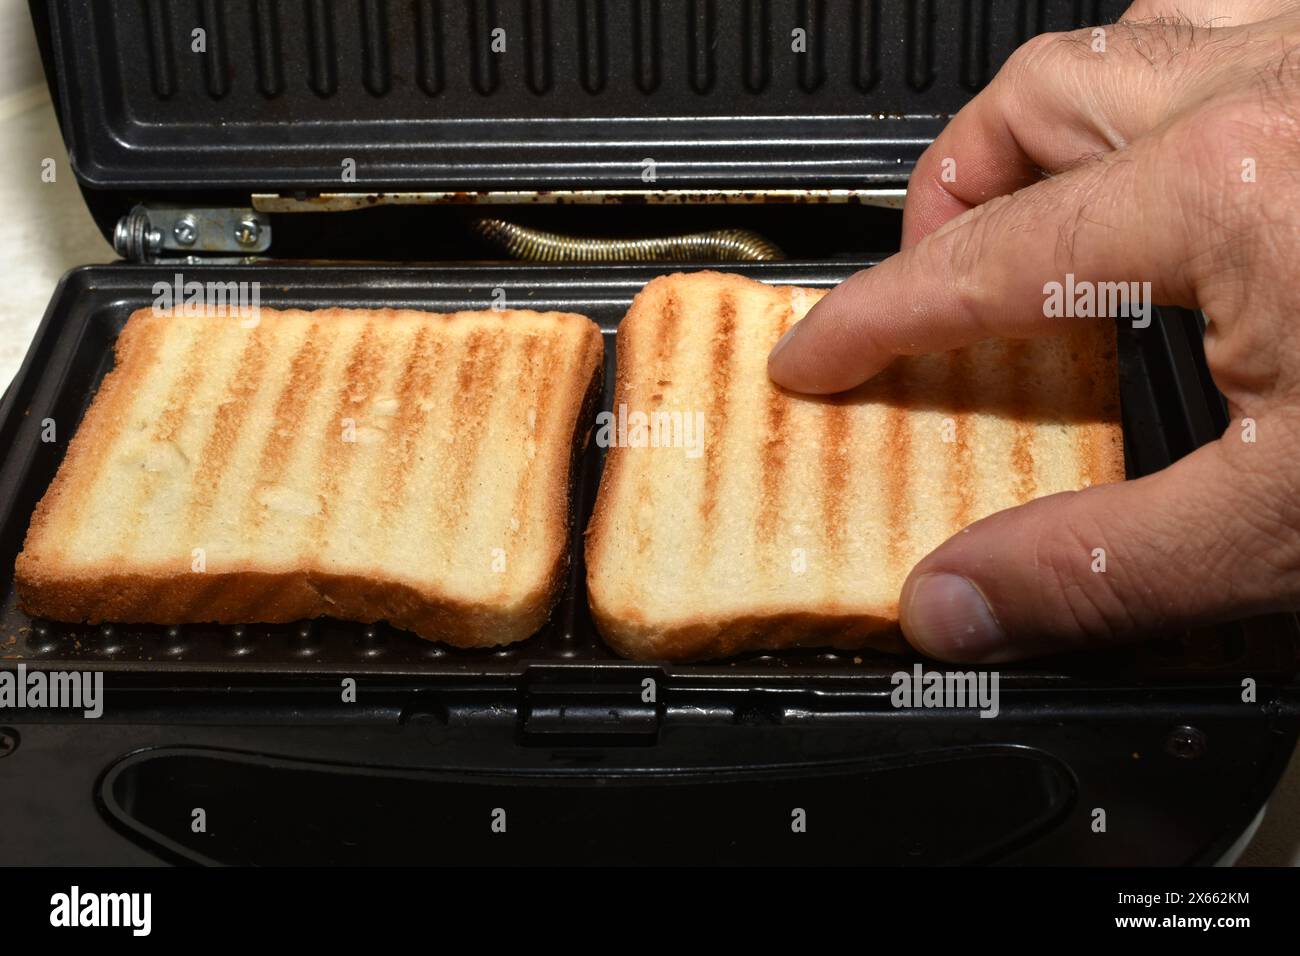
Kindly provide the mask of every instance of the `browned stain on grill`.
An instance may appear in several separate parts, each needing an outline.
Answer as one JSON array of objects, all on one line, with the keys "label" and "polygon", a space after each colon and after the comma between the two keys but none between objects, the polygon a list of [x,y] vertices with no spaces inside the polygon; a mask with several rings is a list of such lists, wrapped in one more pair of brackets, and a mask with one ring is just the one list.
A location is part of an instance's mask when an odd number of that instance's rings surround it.
[{"label": "browned stain on grill", "polygon": [[376,477],[379,486],[377,490],[381,504],[380,523],[386,527],[392,524],[397,503],[403,501],[420,445],[420,438],[430,419],[430,411],[422,406],[432,393],[437,377],[443,342],[435,338],[431,324],[422,324],[418,330],[409,348],[396,385],[396,410],[385,445],[384,466]]},{"label": "browned stain on grill", "polygon": [[[275,485],[283,476],[293,453],[303,435],[303,422],[321,385],[323,368],[335,337],[334,326],[323,328],[319,322],[312,322],[290,361],[288,374],[276,400],[272,415],[271,427],[267,432],[258,455],[257,478],[263,486]],[[246,519],[256,528],[261,526],[265,510],[252,498],[245,505]]]},{"label": "browned stain on grill", "polygon": [[870,465],[884,470],[884,484],[886,499],[889,567],[891,575],[906,573],[910,536],[909,530],[912,519],[910,503],[911,436],[909,414],[906,405],[908,399],[905,366],[908,360],[897,360],[883,373],[887,407],[884,422],[884,446],[878,459]]},{"label": "browned stain on grill", "polygon": [[1007,371],[1011,396],[1011,418],[1014,424],[1010,452],[1011,465],[1015,483],[1015,494],[1018,502],[1026,502],[1034,496],[1036,488],[1033,451],[1034,426],[1028,419],[1028,391],[1025,380],[1027,370],[1028,346],[1023,340],[1010,340],[1007,345]]},{"label": "browned stain on grill", "polygon": [[971,523],[975,505],[975,489],[978,485],[973,449],[971,440],[976,421],[970,413],[972,402],[972,358],[969,349],[959,349],[949,352],[948,387],[951,403],[948,417],[952,418],[953,442],[945,447],[950,451],[948,484],[953,493],[954,505],[953,520],[956,527],[963,528]]},{"label": "browned stain on grill", "polygon": [[243,348],[214,417],[213,425],[200,454],[194,477],[194,491],[189,507],[188,519],[191,532],[198,532],[214,500],[239,439],[241,427],[250,412],[255,397],[261,386],[268,355],[266,324],[260,322],[251,331],[248,341]]},{"label": "browned stain on grill", "polygon": [[[770,381],[766,383],[765,432],[763,457],[759,464],[761,479],[761,489],[756,522],[757,542],[761,547],[775,545],[775,535],[788,458],[788,437],[787,430],[791,398]],[[773,329],[768,342],[768,351],[774,346],[794,322],[794,313],[789,302],[774,308]]]},{"label": "browned stain on grill", "polygon": [[[333,413],[325,423],[326,431],[320,462],[322,483],[319,514],[315,518],[311,539],[320,546],[325,543],[324,534],[334,515],[333,505],[338,496],[344,474],[354,465],[361,447],[359,431],[366,426],[366,402],[374,398],[377,379],[382,368],[385,354],[374,320],[366,323],[348,355],[341,387],[336,397]],[[344,436],[355,437],[357,441],[346,441]],[[344,421],[349,419],[351,423],[350,433]]]},{"label": "browned stain on grill", "polygon": [[709,380],[709,408],[706,418],[706,427],[711,438],[706,440],[704,449],[705,465],[704,488],[700,509],[707,530],[714,524],[720,482],[726,465],[721,448],[728,424],[728,405],[733,359],[735,354],[736,310],[734,299],[729,295],[723,293],[717,307],[717,319],[710,357]]}]

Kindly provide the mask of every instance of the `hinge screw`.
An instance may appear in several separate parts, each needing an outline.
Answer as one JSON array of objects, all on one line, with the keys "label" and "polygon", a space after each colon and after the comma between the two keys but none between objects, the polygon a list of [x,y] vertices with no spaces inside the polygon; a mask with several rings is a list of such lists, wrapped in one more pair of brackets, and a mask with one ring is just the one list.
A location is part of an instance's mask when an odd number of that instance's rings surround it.
[{"label": "hinge screw", "polygon": [[235,239],[241,246],[252,246],[256,244],[261,234],[262,228],[261,223],[254,217],[245,217],[235,226]]},{"label": "hinge screw", "polygon": [[1196,728],[1184,725],[1175,728],[1167,737],[1165,746],[1167,752],[1173,756],[1184,759],[1197,759],[1205,754],[1207,747],[1207,741],[1204,733]]},{"label": "hinge screw", "polygon": [[197,238],[197,224],[191,216],[185,216],[176,222],[173,227],[173,236],[178,244],[186,246],[193,245]]}]

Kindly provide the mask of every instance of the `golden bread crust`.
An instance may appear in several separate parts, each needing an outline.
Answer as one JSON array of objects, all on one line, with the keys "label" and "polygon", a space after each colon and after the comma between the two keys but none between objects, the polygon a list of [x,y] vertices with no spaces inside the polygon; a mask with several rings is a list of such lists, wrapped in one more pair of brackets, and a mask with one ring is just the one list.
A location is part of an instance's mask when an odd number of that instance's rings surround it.
[{"label": "golden bread crust", "polygon": [[799,646],[901,650],[897,597],[909,569],[943,540],[987,514],[1046,494],[1125,478],[1114,326],[1080,322],[1056,340],[984,343],[943,355],[901,359],[870,383],[838,397],[799,396],[774,386],[766,376],[766,353],[825,291],[769,286],[737,275],[697,272],[658,277],[641,290],[618,330],[614,407],[704,411],[706,451],[697,462],[661,448],[611,446],[585,540],[589,605],[600,632],[621,654],[638,659],[694,660]]},{"label": "golden bread crust", "polygon": [[[542,626],[559,595],[568,564],[573,475],[602,378],[603,348],[599,327],[580,314],[515,311],[440,315],[409,310],[262,310],[258,328],[237,333],[228,318],[135,312],[115,344],[115,367],[105,378],[71,443],[53,482],[36,509],[15,569],[20,605],[31,616],[74,622],[215,623],[285,622],[324,615],[365,622],[385,621],[458,646],[488,646],[524,640]],[[522,543],[501,574],[447,576],[499,542],[474,538],[472,526],[489,523]],[[119,496],[118,512],[135,515],[144,532],[118,517],[108,541],[95,542],[94,529],[106,526],[105,497]],[[362,440],[351,447],[336,447],[337,412],[355,416]],[[192,570],[190,543],[216,542],[203,573]],[[188,351],[172,342],[182,322],[205,323],[188,337]],[[436,547],[400,550],[395,543],[408,532]],[[285,528],[303,535],[286,549],[273,548]],[[135,403],[140,395],[169,397],[144,411]],[[361,552],[351,548],[354,536],[373,537]]]}]

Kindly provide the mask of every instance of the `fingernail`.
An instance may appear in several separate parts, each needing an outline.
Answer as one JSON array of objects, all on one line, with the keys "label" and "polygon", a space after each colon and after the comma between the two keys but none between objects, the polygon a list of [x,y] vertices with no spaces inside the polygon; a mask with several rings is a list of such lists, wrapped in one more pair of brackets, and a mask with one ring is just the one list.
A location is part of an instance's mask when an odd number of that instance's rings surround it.
[{"label": "fingernail", "polygon": [[913,585],[904,616],[908,638],[934,657],[977,660],[993,655],[1005,645],[1006,637],[980,591],[965,577],[947,573],[923,574]]},{"label": "fingernail", "polygon": [[792,339],[802,323],[801,321],[796,323],[788,329],[771,351],[768,357],[768,362],[773,361],[781,350],[785,348]]}]

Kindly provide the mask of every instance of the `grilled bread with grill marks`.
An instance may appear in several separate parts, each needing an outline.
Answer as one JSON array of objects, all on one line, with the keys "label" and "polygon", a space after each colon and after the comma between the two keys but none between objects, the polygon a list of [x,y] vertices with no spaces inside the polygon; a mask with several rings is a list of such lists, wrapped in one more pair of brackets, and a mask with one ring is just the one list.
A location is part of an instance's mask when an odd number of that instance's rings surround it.
[{"label": "grilled bread with grill marks", "polygon": [[116,367],[103,382],[51,486],[36,510],[16,570],[21,605],[28,615],[75,622],[285,622],[325,615],[364,622],[387,620],[427,638],[462,646],[498,645],[525,639],[545,623],[567,565],[571,473],[600,387],[603,350],[599,328],[583,315],[518,311],[435,314],[413,311],[328,309],[314,312],[261,309],[260,319],[138,311],[131,316],[116,344]]},{"label": "grilled bread with grill marks", "polygon": [[630,426],[610,450],[586,542],[589,604],[601,633],[622,655],[643,659],[709,659],[749,650],[809,646],[901,648],[897,601],[906,576],[917,561],[959,529],[992,513],[1043,495],[1124,478],[1114,327],[1108,323],[1072,323],[1061,336],[1030,341],[990,341],[948,353],[901,359],[858,390],[830,397],[800,396],[773,385],[766,372],[767,352],[824,292],[767,285],[734,275],[703,272],[657,278],[639,294],[618,330],[615,410],[629,423],[636,413],[703,413],[704,437],[698,458],[671,444],[663,416],[658,437]]}]

